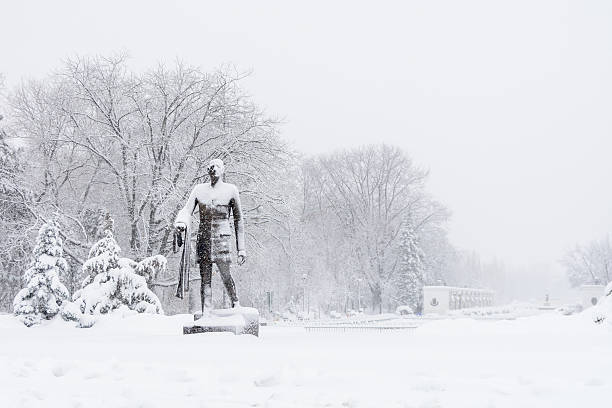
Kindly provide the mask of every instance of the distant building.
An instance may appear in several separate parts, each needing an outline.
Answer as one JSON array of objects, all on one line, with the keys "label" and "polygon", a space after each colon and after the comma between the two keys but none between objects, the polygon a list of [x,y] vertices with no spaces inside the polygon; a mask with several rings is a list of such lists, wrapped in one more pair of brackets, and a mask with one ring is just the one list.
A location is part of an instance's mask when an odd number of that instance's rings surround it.
[{"label": "distant building", "polygon": [[579,287],[580,297],[580,302],[584,310],[585,309],[597,305],[600,299],[604,294],[605,290],[605,286],[601,285],[583,285]]},{"label": "distant building", "polygon": [[431,313],[444,314],[451,310],[475,307],[481,307],[492,306],[494,303],[494,291],[484,289],[464,288],[444,286],[425,286],[423,289],[423,313]]}]

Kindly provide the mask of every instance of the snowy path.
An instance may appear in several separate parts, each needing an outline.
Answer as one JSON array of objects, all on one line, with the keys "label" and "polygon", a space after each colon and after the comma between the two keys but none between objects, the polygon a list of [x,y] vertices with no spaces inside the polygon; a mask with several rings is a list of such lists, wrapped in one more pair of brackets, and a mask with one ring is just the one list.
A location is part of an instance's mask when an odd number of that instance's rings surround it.
[{"label": "snowy path", "polygon": [[262,327],[260,338],[227,334],[181,335],[181,325],[187,316],[162,317],[137,316],[100,322],[93,329],[74,329],[60,321],[28,330],[10,316],[0,316],[0,407],[250,407],[547,407],[605,406],[612,395],[612,329],[593,325],[586,315],[567,317],[548,314],[511,321],[446,320],[428,323],[413,331],[334,333],[306,333],[303,328]]}]

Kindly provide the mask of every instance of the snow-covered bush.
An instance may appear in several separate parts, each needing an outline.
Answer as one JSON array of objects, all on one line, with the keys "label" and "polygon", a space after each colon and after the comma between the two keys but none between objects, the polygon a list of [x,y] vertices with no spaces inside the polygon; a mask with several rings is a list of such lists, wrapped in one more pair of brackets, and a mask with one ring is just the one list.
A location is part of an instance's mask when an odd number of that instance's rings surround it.
[{"label": "snow-covered bush", "polygon": [[61,316],[65,319],[63,320],[72,321],[76,321],[78,322],[80,317],[82,314],[80,310],[76,304],[71,302],[67,302],[65,306],[63,307],[61,311]]},{"label": "snow-covered bush", "polygon": [[161,255],[156,255],[144,259],[140,262],[136,262],[127,258],[120,258],[119,262],[121,266],[132,268],[139,275],[145,278],[147,285],[154,281],[156,277],[165,273],[167,266],[167,259]]},{"label": "snow-covered bush", "polygon": [[[91,283],[96,275],[100,274],[119,267],[119,257],[120,249],[112,233],[108,230],[107,230],[104,237],[94,244],[90,250],[89,257],[82,266],[84,279],[81,285],[81,290]],[[78,290],[73,297],[78,297],[80,292]]]},{"label": "snow-covered bush", "polygon": [[120,258],[119,255],[121,250],[116,241],[111,231],[107,230],[104,237],[93,245],[89,253],[89,258],[83,265],[83,274],[85,277],[82,283],[81,290],[91,283],[96,275],[117,268],[126,268],[131,269],[137,274],[145,278],[147,284],[151,283],[157,276],[165,272],[167,265],[167,259],[161,255],[157,255],[146,258],[140,262],[136,262],[128,258]]},{"label": "snow-covered bush", "polygon": [[74,321],[78,323],[78,327],[84,328],[88,328],[93,326],[95,322],[94,316],[90,315],[83,314],[80,309],[75,303],[71,302],[67,302],[61,311],[61,315],[64,320],[69,321]]},{"label": "snow-covered bush", "polygon": [[60,281],[58,277],[68,269],[66,261],[63,257],[63,245],[58,226],[54,220],[43,225],[39,231],[36,245],[33,252],[34,258],[30,267],[23,276],[25,287],[19,291],[13,302],[14,313],[27,327],[38,323],[43,319],[50,319],[57,315],[68,300],[69,294],[65,286]]},{"label": "snow-covered bush", "polygon": [[593,319],[595,323],[602,323],[607,320],[607,322],[612,324],[612,282],[609,282],[605,290],[605,296],[598,302],[597,306],[593,308]]},{"label": "snow-covered bush", "polygon": [[577,302],[575,303],[571,303],[563,305],[557,308],[556,311],[563,315],[567,316],[582,312],[583,311],[583,307],[581,303]]},{"label": "snow-covered bush", "polygon": [[330,318],[334,319],[338,319],[342,318],[342,314],[334,310],[333,310],[329,312],[329,314]]},{"label": "snow-covered bush", "polygon": [[412,307],[407,305],[397,306],[395,313],[401,315],[414,315]]},{"label": "snow-covered bush", "polygon": [[78,296],[74,300],[82,313],[89,314],[103,314],[119,308],[122,304],[141,313],[162,313],[162,309],[160,301],[154,293],[148,289],[145,278],[136,274],[134,270],[128,267],[119,267],[96,275],[91,283],[81,290],[77,292]]},{"label": "snow-covered bush", "polygon": [[155,256],[138,263],[126,258],[119,258],[120,249],[111,232],[106,230],[105,236],[92,247],[89,254],[89,259],[83,264],[83,271],[86,276],[80,289],[73,296],[74,307],[66,308],[66,313],[62,313],[65,319],[79,321],[81,327],[88,327],[93,324],[91,318],[84,316],[108,313],[119,308],[124,305],[130,309],[142,313],[163,313],[161,303],[155,294],[148,288],[145,276],[153,278],[158,271],[166,267],[166,259],[162,256]]}]

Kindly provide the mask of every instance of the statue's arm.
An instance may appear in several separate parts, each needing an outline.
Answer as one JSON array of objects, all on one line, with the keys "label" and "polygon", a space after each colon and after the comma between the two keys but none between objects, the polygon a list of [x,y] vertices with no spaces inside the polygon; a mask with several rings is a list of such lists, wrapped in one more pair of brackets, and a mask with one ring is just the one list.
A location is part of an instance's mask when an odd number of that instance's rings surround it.
[{"label": "statue's arm", "polygon": [[234,192],[233,197],[231,201],[232,210],[234,221],[235,232],[236,240],[236,244],[239,255],[245,255],[245,238],[244,225],[243,214],[239,194],[237,187],[234,186]]},{"label": "statue's arm", "polygon": [[191,217],[196,206],[197,202],[197,191],[198,186],[196,185],[192,190],[186,203],[184,207],[178,212],[174,225],[177,227],[181,226],[186,227],[190,225]]}]

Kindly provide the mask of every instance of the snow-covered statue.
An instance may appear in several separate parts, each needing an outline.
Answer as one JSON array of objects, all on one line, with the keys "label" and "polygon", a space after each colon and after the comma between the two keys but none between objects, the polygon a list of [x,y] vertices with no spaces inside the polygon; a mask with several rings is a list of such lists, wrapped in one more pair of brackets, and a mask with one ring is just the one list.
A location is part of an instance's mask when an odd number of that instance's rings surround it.
[{"label": "snow-covered statue", "polygon": [[[177,296],[182,298],[184,292],[188,287],[188,279],[183,272],[189,268],[188,254],[189,250],[189,233],[192,213],[198,208],[200,221],[196,244],[196,260],[199,265],[201,278],[201,296],[202,314],[207,317],[210,313],[212,302],[211,278],[213,264],[216,264],[229,297],[233,308],[239,307],[235,284],[230,272],[230,267],[232,260],[230,252],[231,241],[230,215],[233,215],[233,221],[238,257],[238,264],[242,265],[246,259],[243,215],[237,186],[223,181],[224,167],[223,160],[215,159],[208,164],[207,171],[210,178],[210,183],[198,184],[193,188],[187,201],[176,217],[175,227],[180,234],[184,234],[185,241],[183,260],[181,264],[182,271],[179,286],[177,290]],[[200,312],[195,312],[196,317]],[[187,260],[184,259],[187,252]]]}]

